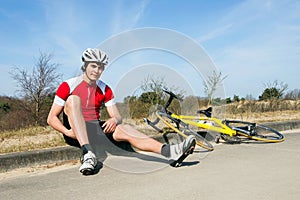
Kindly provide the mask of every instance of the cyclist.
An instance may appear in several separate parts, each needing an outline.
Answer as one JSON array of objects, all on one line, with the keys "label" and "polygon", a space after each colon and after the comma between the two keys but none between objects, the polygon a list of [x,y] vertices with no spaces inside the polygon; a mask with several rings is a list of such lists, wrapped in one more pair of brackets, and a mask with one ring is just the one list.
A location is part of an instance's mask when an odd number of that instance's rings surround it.
[{"label": "cyclist", "polygon": [[[84,74],[64,81],[57,89],[55,97],[46,122],[55,129],[62,133],[66,142],[71,145],[80,147],[82,151],[82,163],[79,170],[83,175],[92,174],[97,164],[97,160],[92,147],[89,141],[87,132],[87,123],[96,121],[106,135],[112,134],[112,139],[118,142],[124,141],[128,142],[133,146],[141,150],[153,152],[163,155],[172,162],[176,162],[179,158],[184,157],[193,152],[195,145],[195,136],[190,136],[181,143],[175,145],[163,144],[150,137],[148,137],[131,126],[122,124],[122,119],[116,106],[114,99],[114,94],[109,86],[99,79],[108,62],[108,57],[105,52],[98,49],[87,48],[83,53],[82,58],[83,64],[81,68]],[[100,108],[105,105],[110,118],[103,123],[100,123]],[[62,123],[58,117],[62,112],[64,115],[64,119]]]}]

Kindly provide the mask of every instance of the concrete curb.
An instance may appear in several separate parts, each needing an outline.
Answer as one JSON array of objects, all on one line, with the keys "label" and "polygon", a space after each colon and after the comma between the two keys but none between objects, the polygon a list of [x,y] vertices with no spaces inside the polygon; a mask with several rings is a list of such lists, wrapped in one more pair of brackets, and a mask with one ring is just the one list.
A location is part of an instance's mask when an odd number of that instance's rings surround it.
[{"label": "concrete curb", "polygon": [[278,131],[283,131],[288,130],[299,129],[300,127],[300,121],[289,121],[287,122],[281,122],[269,123],[265,123],[265,125]]},{"label": "concrete curb", "polygon": [[0,155],[0,173],[4,172],[18,168],[27,167],[33,166],[41,164],[47,164],[64,161],[67,160],[78,160],[81,154],[81,153],[80,149],[74,147],[68,146],[64,147],[59,147],[55,148],[38,150],[26,152],[9,153],[4,155]]},{"label": "concrete curb", "polygon": [[[0,155],[0,173],[6,172],[18,168],[27,167],[31,167],[37,165],[44,164],[48,164],[70,160],[79,160],[81,153],[81,149],[69,146],[64,147],[60,147],[48,149],[39,150],[26,152],[8,153],[9,154]],[[279,131],[298,129],[300,128],[300,121],[290,121],[288,122],[284,122],[266,123],[266,125],[270,127]],[[153,138],[161,142],[164,142],[164,138],[161,135],[153,137]],[[171,137],[173,136],[171,135],[167,138]]]}]

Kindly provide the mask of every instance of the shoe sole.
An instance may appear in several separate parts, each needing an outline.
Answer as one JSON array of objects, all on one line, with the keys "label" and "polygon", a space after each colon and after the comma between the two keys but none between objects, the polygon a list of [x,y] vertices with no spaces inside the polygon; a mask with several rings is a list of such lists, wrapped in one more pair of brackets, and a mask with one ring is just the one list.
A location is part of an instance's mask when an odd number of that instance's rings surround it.
[{"label": "shoe sole", "polygon": [[169,164],[173,167],[179,167],[181,166],[183,161],[188,155],[192,154],[195,148],[196,142],[197,141],[193,140],[190,146],[186,152],[184,152],[182,156],[177,160]]},{"label": "shoe sole", "polygon": [[85,168],[87,169],[83,169],[79,171],[84,175],[92,175],[94,173],[94,169],[89,168]]}]

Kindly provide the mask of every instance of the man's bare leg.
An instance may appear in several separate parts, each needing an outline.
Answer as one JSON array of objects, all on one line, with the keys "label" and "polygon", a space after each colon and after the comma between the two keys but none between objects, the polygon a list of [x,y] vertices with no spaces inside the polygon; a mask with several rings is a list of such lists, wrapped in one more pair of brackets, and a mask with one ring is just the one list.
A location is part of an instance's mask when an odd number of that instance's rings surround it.
[{"label": "man's bare leg", "polygon": [[79,97],[74,95],[72,95],[68,97],[68,98],[65,105],[64,111],[68,117],[68,120],[73,131],[80,145],[83,152],[82,163],[82,164],[79,169],[80,172],[85,175],[93,174],[95,168],[97,164],[97,160],[95,154],[94,154],[91,146],[89,143],[86,127],[85,121],[82,114],[81,107],[81,101]]},{"label": "man's bare leg", "polygon": [[191,135],[187,137],[184,141],[178,144],[171,145],[169,144],[163,144],[144,134],[138,131],[132,127],[128,125],[118,125],[117,128],[113,134],[113,138],[117,141],[127,141],[133,146],[141,150],[146,151],[154,152],[162,155],[166,157],[171,161],[170,165],[175,167],[180,166],[182,162],[189,154],[193,153],[194,148],[196,144],[196,140],[195,136]]},{"label": "man's bare leg", "polygon": [[119,141],[126,141],[136,148],[141,149],[139,150],[154,152],[160,154],[161,154],[161,151],[163,144],[144,134],[140,132],[132,127],[128,125],[118,125],[113,135],[114,140]]},{"label": "man's bare leg", "polygon": [[66,102],[64,109],[65,114],[68,116],[68,120],[73,131],[76,136],[76,138],[81,146],[85,144],[89,144],[89,142],[86,129],[86,125],[82,114],[81,107],[81,101],[79,97],[74,95],[70,95],[72,96],[69,96]]}]

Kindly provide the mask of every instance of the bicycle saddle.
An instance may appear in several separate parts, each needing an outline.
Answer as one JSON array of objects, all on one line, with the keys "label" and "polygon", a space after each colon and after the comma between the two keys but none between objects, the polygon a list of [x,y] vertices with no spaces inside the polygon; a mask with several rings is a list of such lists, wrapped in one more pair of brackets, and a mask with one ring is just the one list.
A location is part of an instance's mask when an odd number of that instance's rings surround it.
[{"label": "bicycle saddle", "polygon": [[212,111],[212,107],[210,107],[205,110],[199,110],[198,109],[197,114],[203,114],[208,117],[210,118],[211,116]]}]

